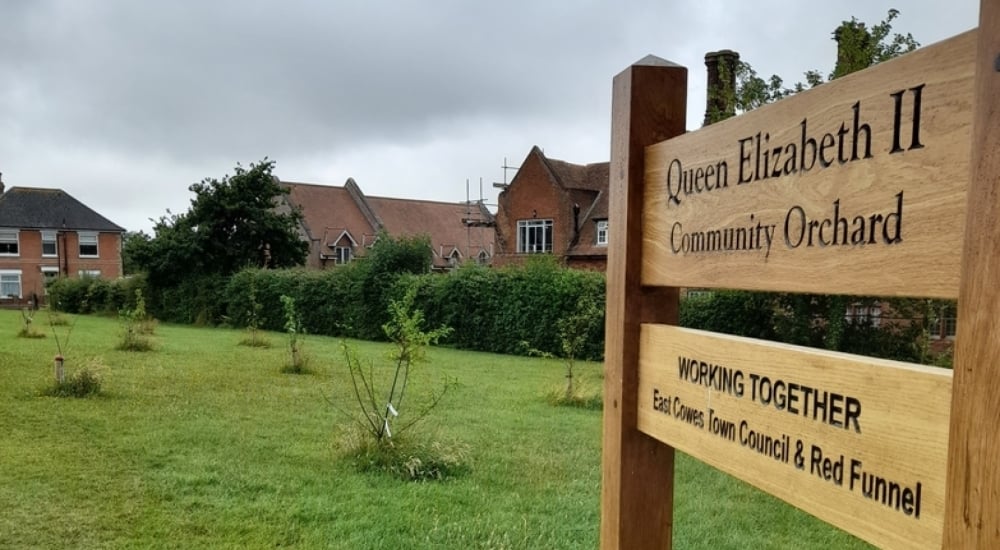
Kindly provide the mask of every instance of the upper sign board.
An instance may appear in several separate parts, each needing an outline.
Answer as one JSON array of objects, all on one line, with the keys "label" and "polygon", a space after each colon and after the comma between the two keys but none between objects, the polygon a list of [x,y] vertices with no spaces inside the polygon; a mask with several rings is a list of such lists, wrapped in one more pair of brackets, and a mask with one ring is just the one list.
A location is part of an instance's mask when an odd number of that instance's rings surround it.
[{"label": "upper sign board", "polygon": [[976,34],[969,32],[739,116],[646,148],[642,285],[685,286],[842,294],[957,298],[966,191],[969,179],[972,99]]}]

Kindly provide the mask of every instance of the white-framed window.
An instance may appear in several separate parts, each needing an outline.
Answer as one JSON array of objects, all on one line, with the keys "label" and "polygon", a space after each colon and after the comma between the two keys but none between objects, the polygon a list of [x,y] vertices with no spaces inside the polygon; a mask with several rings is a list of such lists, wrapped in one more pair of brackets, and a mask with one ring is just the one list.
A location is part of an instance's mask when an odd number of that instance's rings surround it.
[{"label": "white-framed window", "polygon": [[59,268],[55,266],[41,266],[40,269],[42,275],[43,289],[43,293],[47,294],[47,288],[50,283],[58,278],[59,274]]},{"label": "white-framed window", "polygon": [[461,261],[461,255],[458,249],[453,249],[451,253],[447,257],[448,264],[451,268],[459,265]]},{"label": "white-framed window", "polygon": [[101,278],[101,270],[79,270],[77,275],[81,278]]},{"label": "white-framed window", "polygon": [[596,223],[596,244],[599,246],[608,246],[608,220],[598,220]]},{"label": "white-framed window", "polygon": [[99,257],[98,240],[98,234],[95,232],[78,232],[79,246],[79,257],[84,258],[94,258]]},{"label": "white-framed window", "polygon": [[334,248],[335,264],[341,265],[349,263],[353,257],[353,255],[351,247],[338,246]]},{"label": "white-framed window", "polygon": [[480,265],[484,265],[488,263],[490,258],[489,253],[485,250],[480,250],[477,256],[477,261]]},{"label": "white-framed window", "polygon": [[930,339],[944,339],[953,340],[956,335],[957,325],[955,317],[936,318],[930,323],[929,330]]},{"label": "white-framed window", "polygon": [[15,229],[0,229],[0,256],[19,256],[19,230]]},{"label": "white-framed window", "polygon": [[849,322],[858,323],[865,323],[869,324],[873,327],[880,327],[881,321],[882,310],[880,305],[865,305],[856,304],[848,306],[846,317]]},{"label": "white-framed window", "polygon": [[41,231],[42,251],[42,257],[57,257],[58,253],[57,242],[57,235],[56,231],[50,231],[45,230]]},{"label": "white-framed window", "polygon": [[957,311],[955,305],[951,304],[936,308],[932,315],[929,330],[930,337],[937,340],[942,339],[952,340],[955,338],[957,329]]},{"label": "white-framed window", "polygon": [[518,220],[517,243],[517,254],[545,253],[551,253],[553,246],[553,221],[549,219]]},{"label": "white-framed window", "polygon": [[21,276],[21,270],[0,270],[0,300],[7,299],[18,299],[22,298]]}]

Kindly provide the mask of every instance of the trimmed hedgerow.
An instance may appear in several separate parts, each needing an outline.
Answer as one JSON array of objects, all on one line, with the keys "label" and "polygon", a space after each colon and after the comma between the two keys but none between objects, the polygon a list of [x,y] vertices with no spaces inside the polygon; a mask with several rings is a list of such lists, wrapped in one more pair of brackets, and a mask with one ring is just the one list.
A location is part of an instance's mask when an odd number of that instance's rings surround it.
[{"label": "trimmed hedgerow", "polygon": [[135,307],[136,289],[146,293],[146,279],[142,276],[132,276],[125,278],[110,280],[90,277],[72,278],[59,278],[49,283],[46,290],[47,294],[46,299],[47,303],[56,310],[71,313],[92,313],[116,316],[119,310]]},{"label": "trimmed hedgerow", "polygon": [[[294,299],[305,330],[309,333],[374,340],[385,339],[382,330],[389,302],[404,296],[411,287],[415,295],[415,306],[422,310],[429,326],[448,326],[454,330],[442,343],[466,349],[512,354],[523,354],[533,351],[562,356],[559,322],[577,312],[579,303],[586,301],[603,304],[605,299],[604,276],[599,273],[566,269],[547,257],[518,266],[495,269],[469,264],[449,274],[390,273],[379,270],[377,264],[362,261],[327,271],[249,269],[234,275],[225,289],[228,319],[234,326],[245,326],[253,303],[258,303],[265,314],[260,326],[269,330],[283,331],[280,301],[282,294]],[[601,306],[601,318],[589,324],[578,359],[600,359],[603,352],[603,310]]]}]

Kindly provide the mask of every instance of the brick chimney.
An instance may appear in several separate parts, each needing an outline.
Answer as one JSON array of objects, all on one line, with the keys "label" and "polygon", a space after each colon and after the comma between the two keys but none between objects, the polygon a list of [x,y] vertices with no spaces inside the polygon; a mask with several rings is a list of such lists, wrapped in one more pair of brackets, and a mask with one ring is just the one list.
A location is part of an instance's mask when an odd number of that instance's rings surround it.
[{"label": "brick chimney", "polygon": [[731,50],[721,50],[714,52],[710,52],[705,55],[705,62],[707,69],[707,84],[706,109],[704,125],[707,125],[734,116],[736,109],[735,100],[736,72],[739,54]]}]

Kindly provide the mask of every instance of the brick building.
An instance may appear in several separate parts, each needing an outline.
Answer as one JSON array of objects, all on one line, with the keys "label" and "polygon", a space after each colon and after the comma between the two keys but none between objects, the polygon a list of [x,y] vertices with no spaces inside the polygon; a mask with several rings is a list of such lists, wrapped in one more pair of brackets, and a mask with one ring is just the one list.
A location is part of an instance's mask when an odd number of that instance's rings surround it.
[{"label": "brick building", "polygon": [[112,279],[122,276],[121,246],[124,229],[110,221],[60,189],[13,187],[4,192],[4,185],[0,181],[0,305],[12,306],[26,304],[44,296],[45,282],[53,278],[89,276]]},{"label": "brick building", "polygon": [[499,250],[495,263],[501,264],[521,262],[532,254],[552,254],[570,267],[604,271],[607,265],[609,162],[581,165],[547,158],[539,147],[535,146],[530,151],[514,178],[499,195],[496,219],[497,242]]}]

